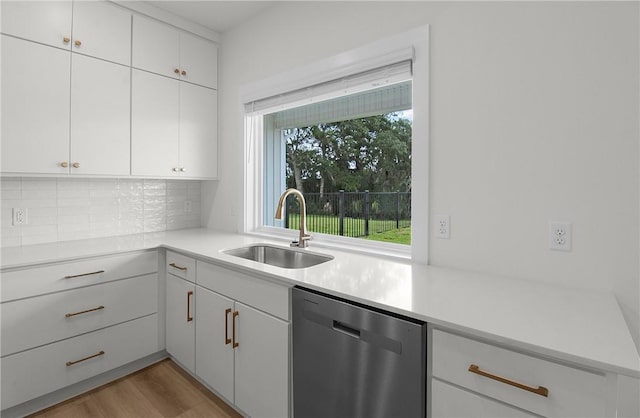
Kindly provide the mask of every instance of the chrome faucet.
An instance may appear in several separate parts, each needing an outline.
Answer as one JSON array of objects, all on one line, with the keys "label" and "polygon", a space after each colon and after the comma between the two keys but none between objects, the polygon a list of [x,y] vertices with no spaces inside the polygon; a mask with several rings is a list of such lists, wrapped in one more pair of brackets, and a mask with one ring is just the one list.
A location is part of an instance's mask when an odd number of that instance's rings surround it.
[{"label": "chrome faucet", "polygon": [[275,219],[282,219],[283,215],[286,198],[291,194],[294,194],[297,198],[300,204],[299,229],[299,240],[291,242],[290,246],[294,247],[306,248],[311,237],[306,231],[306,205],[304,197],[302,193],[295,188],[288,189],[280,196],[275,215]]}]

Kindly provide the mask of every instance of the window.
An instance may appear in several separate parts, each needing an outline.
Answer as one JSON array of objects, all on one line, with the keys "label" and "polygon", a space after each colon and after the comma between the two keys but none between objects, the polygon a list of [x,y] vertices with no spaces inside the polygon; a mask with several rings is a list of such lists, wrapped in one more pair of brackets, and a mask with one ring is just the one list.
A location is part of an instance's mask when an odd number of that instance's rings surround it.
[{"label": "window", "polygon": [[[261,86],[250,86],[255,99],[245,101],[245,152],[247,167],[245,174],[245,231],[295,237],[288,229],[298,229],[299,209],[297,199],[289,197],[286,216],[282,221],[273,219],[278,198],[285,189],[293,187],[303,192],[307,205],[307,228],[316,240],[340,243],[371,248],[382,248],[401,253],[409,253],[416,242],[410,235],[416,223],[411,214],[418,208],[424,208],[426,199],[412,196],[412,176],[426,173],[425,152],[419,158],[423,168],[415,168],[416,128],[426,137],[425,121],[414,121],[416,86],[426,86],[426,66],[418,65],[418,80],[414,73],[416,46],[406,48],[406,41],[398,41],[405,47],[382,54],[379,48],[367,47],[348,53],[351,63],[345,66],[343,57],[327,60],[312,70],[317,75],[309,77],[305,68],[293,70],[294,77],[288,74],[265,81]],[[418,107],[426,108],[426,87],[417,99]],[[418,245],[424,249],[424,240],[418,235]],[[337,70],[333,67],[336,61],[341,63]],[[424,151],[426,147],[418,143],[418,149]],[[271,94],[256,90],[273,90]],[[418,225],[423,226],[425,220],[419,220]],[[385,65],[375,65],[376,59]]]},{"label": "window", "polygon": [[[304,194],[307,212],[306,223],[308,232],[388,242],[405,245],[410,244],[411,219],[411,81],[404,81],[358,93],[263,115],[265,148],[273,151],[265,154],[264,167],[265,185],[272,185],[264,195],[264,214],[263,225],[293,229],[299,229],[299,202],[292,197],[288,200],[283,221],[273,219],[273,211],[280,195],[287,188],[296,188]],[[410,77],[409,65],[405,64],[406,77]],[[386,79],[371,84],[376,85],[389,83]]]}]

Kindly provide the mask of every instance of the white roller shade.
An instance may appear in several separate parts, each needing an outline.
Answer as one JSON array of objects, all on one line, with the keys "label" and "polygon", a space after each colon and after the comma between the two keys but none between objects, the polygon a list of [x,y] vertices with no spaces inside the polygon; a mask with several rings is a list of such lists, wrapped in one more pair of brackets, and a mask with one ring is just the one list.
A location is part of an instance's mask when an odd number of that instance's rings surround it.
[{"label": "white roller shade", "polygon": [[[392,98],[392,93],[403,94],[410,93],[410,87],[402,87],[382,92],[383,87],[391,87],[411,80],[412,74],[412,63],[410,59],[400,62],[330,81],[255,101],[245,104],[245,112],[249,114],[260,114],[275,113],[298,107],[307,107],[306,111],[309,116],[304,116],[308,120],[319,120],[311,116],[316,111],[320,113],[331,113],[326,104],[321,106],[320,103],[334,99],[352,96],[351,103],[344,101],[338,105],[345,109],[353,108],[357,100],[363,101],[369,99],[380,103],[385,100],[403,100],[396,98]],[[283,123],[290,124],[284,120],[294,121],[293,116],[283,116]],[[372,90],[382,90],[369,96],[365,93]],[[317,104],[320,106],[308,106]]]}]

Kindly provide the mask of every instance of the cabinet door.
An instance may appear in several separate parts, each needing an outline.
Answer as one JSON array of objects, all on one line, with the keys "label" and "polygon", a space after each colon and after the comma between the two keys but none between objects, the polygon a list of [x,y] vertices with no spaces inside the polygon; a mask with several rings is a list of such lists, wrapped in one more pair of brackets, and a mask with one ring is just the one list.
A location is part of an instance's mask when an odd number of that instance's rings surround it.
[{"label": "cabinet door", "polygon": [[0,1],[1,13],[2,32],[8,34],[60,48],[71,49],[72,1]]},{"label": "cabinet door", "polygon": [[124,9],[102,1],[74,1],[73,6],[73,12],[72,51],[96,57],[126,65],[130,65],[131,49],[131,14]]},{"label": "cabinet door", "polygon": [[70,53],[65,51],[2,35],[2,138],[2,172],[54,174],[69,173],[69,168],[62,167],[61,163],[68,164],[69,156],[70,65]]},{"label": "cabinet door", "polygon": [[431,414],[432,418],[451,418],[466,417],[489,418],[513,418],[517,417],[528,418],[532,418],[536,416],[524,411],[462,389],[449,385],[438,380],[432,379],[432,397],[431,404],[432,412]]},{"label": "cabinet door", "polygon": [[191,372],[195,372],[195,335],[194,314],[196,305],[195,294],[194,296],[195,285],[169,274],[166,281],[166,349],[177,361]]},{"label": "cabinet door", "polygon": [[212,178],[217,177],[217,91],[183,82],[180,85],[180,174],[185,177]]},{"label": "cabinet door", "polygon": [[218,49],[216,44],[201,38],[185,33],[180,33],[180,76],[182,80],[212,88],[217,88],[217,57]]},{"label": "cabinet door", "polygon": [[138,15],[134,15],[133,20],[132,55],[132,67],[175,78],[179,78],[179,32],[175,29],[165,24]]},{"label": "cabinet door", "polygon": [[289,340],[290,328],[288,323],[270,316],[240,303],[236,301],[236,309],[239,315],[235,318],[238,346],[235,350],[235,404],[250,416],[281,417],[289,417]]},{"label": "cabinet door", "polygon": [[234,351],[232,345],[232,326],[234,302],[230,299],[200,287],[196,288],[198,302],[196,313],[197,320],[196,325],[196,374],[210,386],[229,401],[233,403],[234,395]]},{"label": "cabinet door", "polygon": [[82,175],[88,174],[129,176],[130,166],[130,69],[124,66],[80,55],[74,54],[72,58],[71,105],[71,173]]},{"label": "cabinet door", "polygon": [[131,121],[132,125],[131,148],[132,155],[131,170],[133,175],[161,176],[165,177],[177,174],[179,144],[179,81],[137,70],[132,71],[132,108]]}]

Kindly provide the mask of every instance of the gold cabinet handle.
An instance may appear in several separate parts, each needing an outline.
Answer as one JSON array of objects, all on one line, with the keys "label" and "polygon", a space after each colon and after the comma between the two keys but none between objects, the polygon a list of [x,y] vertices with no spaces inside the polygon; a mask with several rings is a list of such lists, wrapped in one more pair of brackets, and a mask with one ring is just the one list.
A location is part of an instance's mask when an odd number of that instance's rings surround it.
[{"label": "gold cabinet handle", "polygon": [[77,162],[75,162],[72,164],[73,168],[79,168],[80,166],[81,165]]},{"label": "gold cabinet handle", "polygon": [[177,269],[183,271],[187,271],[188,269],[187,267],[183,267],[178,265],[175,263],[170,263],[169,266]]},{"label": "gold cabinet handle", "polygon": [[68,367],[78,363],[83,362],[90,359],[106,354],[102,350],[97,353],[78,360],[65,362],[67,367]]},{"label": "gold cabinet handle", "polygon": [[95,308],[90,309],[73,313],[69,313],[65,314],[65,317],[68,318],[83,314],[92,312],[104,309],[106,308],[102,305]]},{"label": "gold cabinet handle", "polygon": [[193,317],[191,315],[191,296],[193,295],[193,291],[188,291],[187,294],[187,322],[189,322],[193,321]]},{"label": "gold cabinet handle", "polygon": [[93,272],[80,274],[76,275],[72,275],[64,276],[64,279],[69,279],[87,276],[92,275],[100,274],[106,272],[103,270]]},{"label": "gold cabinet handle", "polygon": [[179,74],[180,72],[181,71],[177,68],[175,68],[174,71],[175,74]]},{"label": "gold cabinet handle", "polygon": [[182,76],[186,76],[187,74],[188,73],[184,70],[182,70],[181,73]]},{"label": "gold cabinet handle", "polygon": [[232,339],[233,341],[232,346],[234,349],[238,347],[240,345],[239,344],[236,339],[236,319],[239,315],[239,311],[234,311],[232,317]]},{"label": "gold cabinet handle", "polygon": [[178,170],[181,172],[186,172],[186,168],[182,167]]},{"label": "gold cabinet handle", "polygon": [[63,37],[63,42],[64,44],[68,44],[69,43],[71,39],[68,37]]},{"label": "gold cabinet handle", "polygon": [[498,381],[536,394],[544,397],[548,397],[549,390],[541,385],[536,388],[532,387],[510,380],[487,372],[480,370],[479,366],[472,364],[469,367],[468,371],[490,379]]},{"label": "gold cabinet handle", "polygon": [[69,165],[68,162],[61,162],[60,165],[63,168],[68,168]]},{"label": "gold cabinet handle", "polygon": [[231,343],[231,339],[228,338],[228,314],[231,313],[232,309],[231,308],[227,308],[225,311],[225,345],[229,344]]},{"label": "gold cabinet handle", "polygon": [[76,47],[82,46],[80,45],[82,44],[80,40],[75,40],[74,43]]}]

